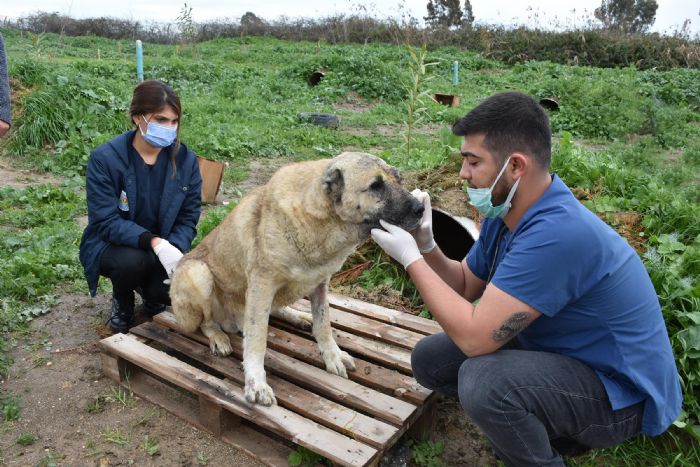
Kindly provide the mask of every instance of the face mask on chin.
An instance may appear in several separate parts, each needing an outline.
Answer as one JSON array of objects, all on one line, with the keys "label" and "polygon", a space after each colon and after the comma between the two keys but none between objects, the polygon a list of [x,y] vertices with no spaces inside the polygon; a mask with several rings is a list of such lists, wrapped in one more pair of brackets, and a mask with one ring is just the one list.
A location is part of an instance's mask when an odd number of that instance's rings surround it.
[{"label": "face mask on chin", "polygon": [[520,179],[517,180],[510,190],[504,203],[497,206],[492,205],[492,197],[493,189],[503,174],[510,160],[510,156],[501,169],[492,185],[488,188],[473,188],[465,187],[469,198],[469,202],[486,218],[502,218],[506,216],[511,206],[511,201],[519,185]]},{"label": "face mask on chin", "polygon": [[177,125],[171,126],[162,125],[152,122],[148,122],[143,115],[142,118],[147,124],[147,129],[145,133],[141,130],[140,124],[139,129],[141,135],[146,142],[154,147],[163,148],[170,146],[175,140],[177,136]]}]

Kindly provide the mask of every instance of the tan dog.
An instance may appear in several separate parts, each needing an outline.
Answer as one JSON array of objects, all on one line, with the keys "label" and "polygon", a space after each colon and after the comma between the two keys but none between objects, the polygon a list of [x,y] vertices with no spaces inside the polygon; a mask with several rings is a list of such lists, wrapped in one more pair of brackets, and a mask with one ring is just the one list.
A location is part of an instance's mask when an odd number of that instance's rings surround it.
[{"label": "tan dog", "polygon": [[[244,197],[236,208],[192,251],[183,257],[173,276],[170,292],[173,311],[185,332],[194,332],[198,326],[209,339],[212,352],[225,357],[232,352],[229,338],[224,331],[234,333],[241,329],[244,336],[243,360],[245,375],[245,396],[248,401],[265,405],[276,403],[272,389],[267,385],[264,367],[269,313],[301,326],[311,326],[328,372],[347,377],[346,369],[355,370],[353,358],[338,347],[332,336],[327,295],[329,279],[340,267],[357,246],[369,238],[371,228],[378,227],[380,218],[409,230],[418,227],[424,206],[401,186],[398,171],[376,156],[362,153],[343,153],[335,158],[291,164],[277,171],[266,185],[257,188]],[[312,310],[311,314],[294,310],[286,306],[309,294]]]}]

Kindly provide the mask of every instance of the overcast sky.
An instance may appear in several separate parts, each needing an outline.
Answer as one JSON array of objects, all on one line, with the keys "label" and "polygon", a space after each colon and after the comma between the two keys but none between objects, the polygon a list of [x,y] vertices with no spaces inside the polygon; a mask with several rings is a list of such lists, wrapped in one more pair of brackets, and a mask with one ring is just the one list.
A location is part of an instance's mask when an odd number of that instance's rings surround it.
[{"label": "overcast sky", "polygon": [[[236,21],[248,11],[270,21],[283,16],[291,18],[306,17],[324,17],[339,13],[349,14],[364,11],[377,18],[399,17],[409,15],[420,20],[426,13],[427,0],[297,0],[188,0],[186,4],[192,8],[192,16],[195,22],[228,18]],[[56,12],[76,18],[105,16],[138,20],[154,20],[164,22],[174,22],[185,2],[169,0],[23,0],[0,0],[0,18],[7,17],[14,19],[40,11]],[[595,0],[590,1],[574,0],[526,0],[518,2],[511,0],[471,0],[474,16],[480,23],[511,25],[518,24],[535,25],[543,28],[552,25],[563,25],[567,27],[585,24],[592,16],[592,12],[602,2]],[[686,19],[691,20],[690,29],[691,36],[700,35],[700,0],[657,0],[659,6],[652,31],[672,32],[680,28]]]}]

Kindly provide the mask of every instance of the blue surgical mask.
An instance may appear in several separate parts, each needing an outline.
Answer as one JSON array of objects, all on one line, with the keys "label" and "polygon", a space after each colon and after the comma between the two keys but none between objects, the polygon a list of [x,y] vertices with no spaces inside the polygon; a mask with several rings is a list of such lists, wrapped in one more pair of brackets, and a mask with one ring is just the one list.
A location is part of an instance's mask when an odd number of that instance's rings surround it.
[{"label": "blue surgical mask", "polygon": [[492,191],[504,172],[509,162],[510,158],[509,156],[492,185],[488,188],[473,188],[465,187],[469,198],[469,202],[486,218],[505,217],[511,206],[511,201],[519,184],[520,179],[517,180],[511,189],[504,203],[497,206],[493,206],[492,201]]},{"label": "blue surgical mask", "polygon": [[164,148],[170,146],[175,140],[177,136],[177,125],[169,126],[162,125],[152,122],[148,122],[143,115],[142,118],[147,124],[147,129],[145,133],[139,128],[141,135],[147,143],[155,147]]}]

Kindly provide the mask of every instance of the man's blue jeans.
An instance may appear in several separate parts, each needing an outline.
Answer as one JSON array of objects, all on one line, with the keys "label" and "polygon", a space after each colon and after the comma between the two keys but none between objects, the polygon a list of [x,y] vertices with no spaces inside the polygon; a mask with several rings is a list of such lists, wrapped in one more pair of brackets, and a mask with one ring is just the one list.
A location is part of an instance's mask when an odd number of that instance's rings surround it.
[{"label": "man's blue jeans", "polygon": [[505,347],[491,354],[469,358],[455,345],[444,332],[420,340],[412,353],[412,367],[415,378],[423,386],[459,400],[466,413],[488,438],[499,458],[509,466],[564,466],[561,455],[552,445],[577,444],[597,448],[613,446],[640,433],[644,406],[643,402],[618,410],[612,409],[603,384],[593,369],[576,359],[552,353],[520,350],[511,342]]}]

